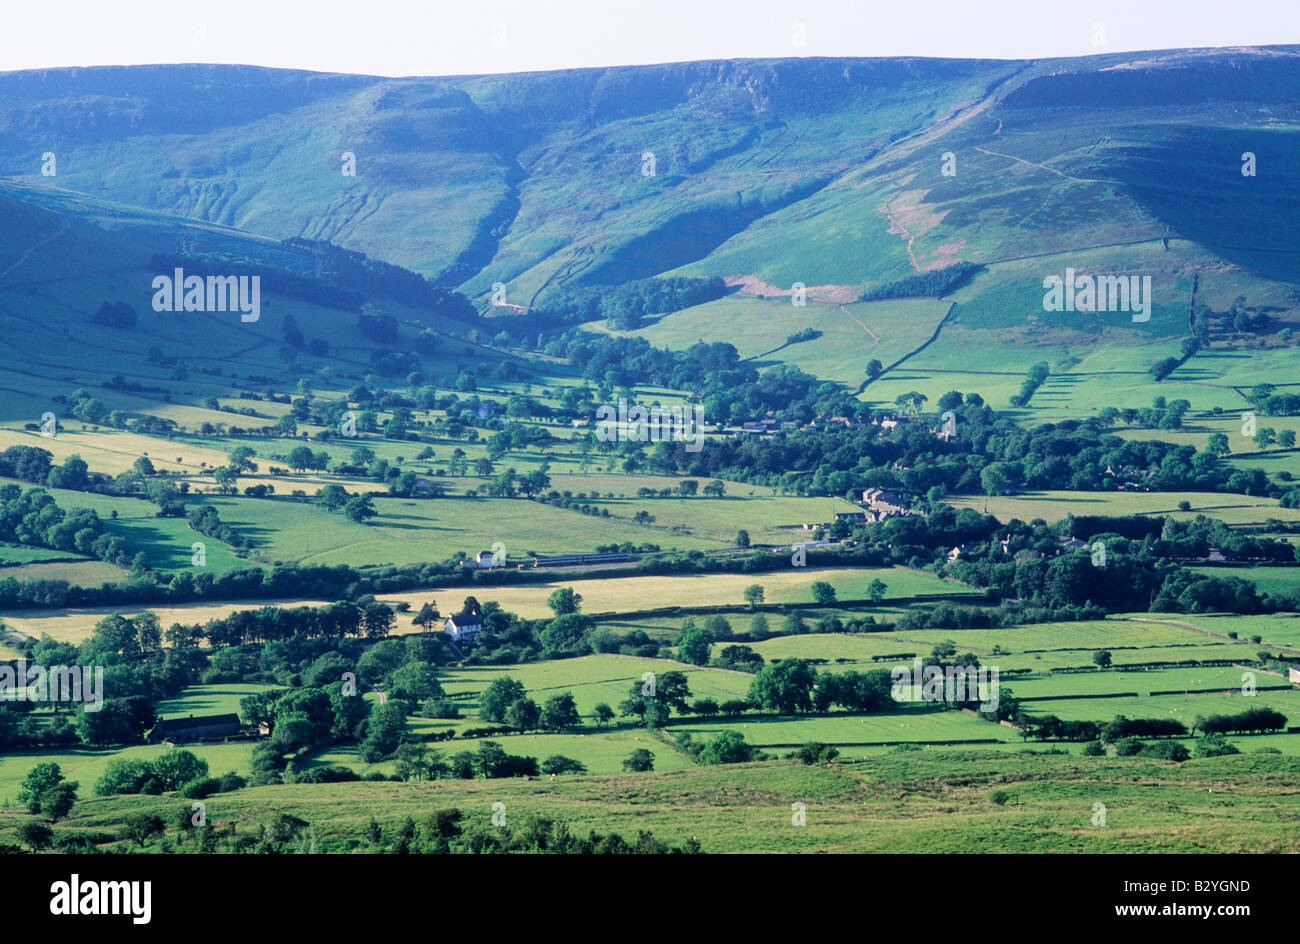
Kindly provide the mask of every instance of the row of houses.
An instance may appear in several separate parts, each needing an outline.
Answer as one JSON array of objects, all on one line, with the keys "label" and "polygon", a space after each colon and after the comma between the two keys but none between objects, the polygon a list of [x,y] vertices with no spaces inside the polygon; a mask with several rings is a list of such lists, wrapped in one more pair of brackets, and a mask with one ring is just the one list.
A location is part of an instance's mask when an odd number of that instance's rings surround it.
[{"label": "row of houses", "polygon": [[[851,427],[868,425],[860,418],[840,415],[816,418],[803,425],[799,425],[791,421],[777,421],[769,410],[769,415],[761,419],[745,421],[738,426],[727,427],[727,431],[742,434],[774,434],[779,431],[800,430],[813,430],[835,426]],[[901,424],[910,421],[904,415],[895,417],[874,417],[869,424],[886,431],[892,430]]]},{"label": "row of houses", "polygon": [[884,489],[872,488],[862,491],[862,504],[866,506],[867,512],[867,521],[882,521],[892,517],[914,515],[919,513],[903,505],[903,499],[895,493]]}]

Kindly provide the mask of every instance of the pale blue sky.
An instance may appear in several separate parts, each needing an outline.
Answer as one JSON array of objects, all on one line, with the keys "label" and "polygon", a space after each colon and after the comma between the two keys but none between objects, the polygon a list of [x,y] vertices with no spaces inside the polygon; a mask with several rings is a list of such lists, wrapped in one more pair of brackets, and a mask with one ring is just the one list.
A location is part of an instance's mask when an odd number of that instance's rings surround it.
[{"label": "pale blue sky", "polygon": [[0,70],[111,64],[216,62],[386,75],[428,75],[506,72],[721,58],[807,56],[916,56],[1026,58],[1185,47],[1300,43],[1300,0],[693,0],[194,0],[26,0],[5,5],[0,40]]}]

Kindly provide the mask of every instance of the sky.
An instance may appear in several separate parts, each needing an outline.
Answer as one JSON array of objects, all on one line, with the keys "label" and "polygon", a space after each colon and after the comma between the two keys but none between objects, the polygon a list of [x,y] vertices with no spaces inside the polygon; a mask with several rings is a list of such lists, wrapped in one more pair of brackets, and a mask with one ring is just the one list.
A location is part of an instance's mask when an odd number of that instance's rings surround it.
[{"label": "sky", "polygon": [[1045,58],[1172,48],[1300,43],[1300,0],[842,0],[367,0],[65,0],[43,3],[6,2],[0,32],[0,71],[73,66],[192,62],[233,63],[390,76],[498,73],[710,59],[806,56],[925,56],[975,58]]}]

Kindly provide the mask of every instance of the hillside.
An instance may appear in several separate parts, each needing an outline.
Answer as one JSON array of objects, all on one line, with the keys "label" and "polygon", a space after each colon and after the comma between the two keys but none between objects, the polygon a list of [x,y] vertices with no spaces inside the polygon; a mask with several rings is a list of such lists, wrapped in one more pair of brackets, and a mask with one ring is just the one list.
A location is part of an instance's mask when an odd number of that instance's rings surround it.
[{"label": "hillside", "polygon": [[[1300,61],[1292,48],[1167,53],[1024,62],[820,59],[708,62],[488,77],[385,79],[219,66],[170,66],[65,70],[0,75],[0,173],[40,183],[38,155],[56,154],[59,186],[113,201],[231,226],[267,236],[326,239],[481,293],[498,280],[524,305],[550,285],[617,282],[676,269],[787,284],[870,286],[959,260],[987,263],[1180,236],[1228,261],[1274,279],[1296,279],[1296,250],[1269,221],[1295,216],[1294,128]],[[1240,176],[1241,151],[1258,154],[1259,176]],[[957,155],[955,177],[941,174],[941,154]],[[356,155],[356,176],[342,174],[343,153]]]},{"label": "hillside", "polygon": [[[1142,407],[1167,390],[1201,410],[1242,406],[1242,389],[1290,355],[1300,268],[1294,234],[1300,167],[1295,161],[1300,52],[1282,47],[1176,51],[1040,61],[815,59],[708,62],[495,76],[391,79],[226,66],[103,67],[0,75],[0,312],[11,352],[54,334],[71,339],[32,364],[56,376],[78,343],[113,347],[138,357],[169,336],[78,327],[105,300],[144,304],[153,255],[186,253],[250,261],[329,283],[326,294],[357,290],[358,269],[325,243],[407,268],[446,288],[458,287],[495,326],[478,323],[466,306],[423,311],[363,284],[360,294],[407,324],[465,335],[475,326],[532,337],[541,325],[511,326],[511,316],[533,307],[565,311],[574,290],[663,276],[723,277],[732,295],[642,324],[651,343],[680,348],[697,341],[734,343],[759,366],[787,361],[884,405],[913,390],[935,401],[948,389],[977,390],[1005,407],[1034,363],[1048,362],[1052,375],[1024,412],[1041,421],[1088,415],[1107,405]],[[1151,277],[1150,319],[1136,324],[1126,314],[1043,311],[1043,279],[1066,271]],[[277,300],[271,288],[270,324],[220,326],[217,336],[275,366],[282,314],[309,319],[335,351],[363,346],[354,317]],[[930,297],[857,303],[865,292],[894,295],[910,278],[958,264],[982,266],[958,289],[919,289]],[[1156,387],[1150,366],[1181,355],[1180,341],[1195,328],[1203,348]],[[3,385],[36,407],[33,385],[10,375]],[[812,342],[784,345],[784,337],[810,327],[822,333]],[[794,283],[807,285],[807,309],[788,305]],[[867,385],[864,365],[874,358],[886,369]],[[1243,308],[1255,317],[1249,331],[1234,326]],[[41,176],[46,153],[55,155],[55,176]],[[1245,154],[1254,155],[1254,176],[1242,175]],[[58,293],[39,288],[42,279],[60,279]]]}]

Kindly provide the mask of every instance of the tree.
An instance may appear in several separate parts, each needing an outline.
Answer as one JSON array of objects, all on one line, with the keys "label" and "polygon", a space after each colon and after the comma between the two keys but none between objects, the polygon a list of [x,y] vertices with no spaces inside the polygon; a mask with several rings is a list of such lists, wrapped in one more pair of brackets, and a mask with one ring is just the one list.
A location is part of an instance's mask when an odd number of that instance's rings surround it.
[{"label": "tree", "polygon": [[910,415],[918,415],[924,403],[928,401],[928,397],[916,391],[910,391],[896,397],[894,403]]},{"label": "tree", "polygon": [[655,756],[650,750],[640,748],[633,751],[631,755],[622,762],[623,769],[632,772],[644,772],[653,771]]},{"label": "tree", "polygon": [[866,374],[869,380],[873,381],[879,377],[883,369],[882,363],[877,359],[871,359],[866,366]]},{"label": "tree", "polygon": [[348,500],[344,506],[343,510],[346,517],[355,522],[362,523],[378,514],[370,495],[366,494],[356,496]]},{"label": "tree", "polygon": [[757,673],[750,686],[749,700],[758,706],[784,714],[811,710],[811,692],[816,682],[816,671],[804,660],[791,658],[766,666]]},{"label": "tree", "polygon": [[755,749],[745,741],[744,735],[737,731],[729,730],[720,733],[706,744],[698,757],[700,764],[711,765],[747,762],[753,758]]},{"label": "tree", "polygon": [[1209,438],[1207,442],[1206,450],[1211,456],[1220,457],[1229,455],[1231,451],[1228,439],[1226,435],[1222,433],[1214,433]]},{"label": "tree", "polygon": [[557,616],[561,616],[579,612],[582,596],[574,591],[572,587],[562,587],[552,592],[548,598],[547,604]]},{"label": "tree", "polygon": [[548,622],[537,637],[547,653],[568,653],[583,654],[590,651],[589,635],[595,624],[591,618],[578,613],[569,613]]},{"label": "tree", "polygon": [[542,709],[540,720],[541,728],[552,731],[560,731],[568,728],[577,727],[580,723],[580,718],[573,695],[567,691],[547,699]]},{"label": "tree", "polygon": [[395,698],[383,704],[377,704],[372,708],[370,717],[366,724],[366,736],[360,748],[360,755],[366,763],[376,763],[392,756],[402,742],[405,732],[407,708],[405,703]]},{"label": "tree", "polygon": [[839,754],[838,748],[819,742],[806,742],[794,753],[794,757],[798,759],[805,765],[826,764],[834,760]]},{"label": "tree", "polygon": [[47,789],[40,797],[40,805],[42,814],[46,816],[51,823],[65,817],[71,810],[76,799],[76,791],[79,785],[77,781],[63,781]]},{"label": "tree", "polygon": [[480,698],[479,707],[479,717],[489,722],[500,723],[506,722],[506,715],[511,706],[526,695],[522,684],[509,676],[500,676],[490,683]]},{"label": "tree", "polygon": [[559,755],[553,755],[542,762],[541,771],[544,774],[554,775],[570,773],[586,773],[587,769],[584,764],[574,759]]},{"label": "tree", "polygon": [[887,584],[878,578],[872,580],[867,589],[868,598],[872,604],[880,604],[884,599],[888,589]]},{"label": "tree", "polygon": [[1297,438],[1295,430],[1289,429],[1283,429],[1277,435],[1277,444],[1284,449],[1291,449],[1295,447]]},{"label": "tree", "polygon": [[39,821],[28,821],[21,824],[18,828],[18,839],[35,852],[49,847],[52,841],[53,833],[49,826]]},{"label": "tree", "polygon": [[713,479],[703,487],[702,491],[704,495],[717,498],[725,497],[725,485],[721,480]]},{"label": "tree", "polygon": [[612,708],[606,703],[601,702],[594,706],[592,713],[593,718],[598,727],[602,727],[614,720],[615,714]]},{"label": "tree", "polygon": [[291,450],[287,457],[287,461],[290,468],[299,472],[312,468],[315,463],[315,455],[309,447],[300,445]]},{"label": "tree", "polygon": [[[687,700],[690,696],[688,678],[685,673],[676,670],[657,674],[654,700],[676,709],[682,714],[688,711]],[[633,682],[633,688],[638,689],[641,683]]]},{"label": "tree", "polygon": [[437,773],[445,771],[446,766],[438,752],[431,752],[426,744],[417,742],[407,742],[399,745],[394,753],[395,773],[404,781],[421,781],[434,778]]},{"label": "tree", "polygon": [[745,588],[743,592],[743,597],[752,609],[763,602],[765,598],[765,591],[762,585],[754,584]]},{"label": "tree", "polygon": [[30,813],[41,813],[41,800],[45,793],[64,779],[61,769],[56,762],[42,762],[30,769],[24,778],[17,796],[18,802],[26,804]]},{"label": "tree", "polygon": [[1154,380],[1158,382],[1162,380],[1178,368],[1180,363],[1177,358],[1169,357],[1161,360],[1153,364],[1150,368],[1150,372]]},{"label": "tree", "polygon": [[427,662],[409,661],[393,672],[390,681],[393,696],[411,703],[422,703],[427,700],[443,698],[445,694],[437,675],[437,669]]},{"label": "tree", "polygon": [[1112,653],[1106,650],[1101,650],[1093,652],[1093,660],[1096,665],[1102,668],[1110,667],[1112,663]]},{"label": "tree", "polygon": [[152,774],[161,783],[163,790],[176,790],[185,784],[200,777],[206,777],[209,773],[209,764],[188,750],[174,749],[164,753],[152,762]]},{"label": "tree", "polygon": [[427,632],[431,626],[436,625],[441,619],[440,613],[432,601],[429,601],[424,603],[418,613],[412,620],[412,624],[418,626],[423,630]]},{"label": "tree", "polygon": [[747,530],[742,529],[737,532],[735,544],[739,548],[750,548],[750,536]]},{"label": "tree", "polygon": [[230,453],[228,459],[229,467],[237,473],[257,471],[257,465],[250,460],[257,454],[250,446],[240,446]]},{"label": "tree", "polygon": [[1240,753],[1239,749],[1228,741],[1222,733],[1212,733],[1196,739],[1195,744],[1196,756],[1204,758],[1230,755]]},{"label": "tree", "polygon": [[692,624],[684,628],[678,640],[677,652],[679,660],[698,666],[704,666],[708,664],[712,649],[713,635],[706,629]]},{"label": "tree", "polygon": [[139,813],[128,817],[124,822],[123,838],[130,839],[143,848],[149,840],[165,833],[166,824],[158,815]]},{"label": "tree", "polygon": [[830,605],[836,603],[836,592],[834,588],[830,583],[823,581],[817,581],[812,584],[811,590],[814,601],[819,604],[826,605]]},{"label": "tree", "polygon": [[362,617],[362,625],[364,636],[368,639],[384,639],[389,635],[395,623],[396,618],[395,611],[388,605],[376,602],[368,604],[364,607]]},{"label": "tree", "polygon": [[541,712],[536,702],[529,698],[523,697],[516,700],[508,709],[504,719],[506,724],[521,731],[527,731],[534,730],[539,727]]},{"label": "tree", "polygon": [[232,469],[228,467],[222,467],[215,470],[214,475],[214,481],[217,488],[218,492],[224,495],[231,495],[236,493],[238,477],[236,472]]},{"label": "tree", "polygon": [[327,484],[317,492],[317,505],[329,511],[335,511],[345,506],[349,498],[347,490],[342,485],[334,484]]},{"label": "tree", "polygon": [[1013,490],[1014,484],[1009,463],[995,462],[984,467],[981,471],[980,477],[981,487],[985,495],[996,496],[1009,493]]}]

